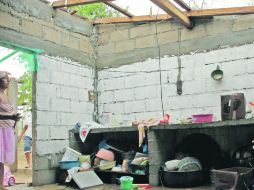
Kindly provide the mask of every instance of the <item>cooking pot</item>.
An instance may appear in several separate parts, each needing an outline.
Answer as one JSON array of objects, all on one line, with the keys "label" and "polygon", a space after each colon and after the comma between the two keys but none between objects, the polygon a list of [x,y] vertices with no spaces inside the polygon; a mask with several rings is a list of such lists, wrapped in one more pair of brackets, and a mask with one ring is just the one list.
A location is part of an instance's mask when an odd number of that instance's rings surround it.
[{"label": "cooking pot", "polygon": [[203,184],[208,182],[207,178],[206,180],[205,170],[199,170],[186,172],[176,171],[167,171],[167,169],[163,166],[160,173],[163,185],[163,186],[177,188],[183,188],[199,186]]}]

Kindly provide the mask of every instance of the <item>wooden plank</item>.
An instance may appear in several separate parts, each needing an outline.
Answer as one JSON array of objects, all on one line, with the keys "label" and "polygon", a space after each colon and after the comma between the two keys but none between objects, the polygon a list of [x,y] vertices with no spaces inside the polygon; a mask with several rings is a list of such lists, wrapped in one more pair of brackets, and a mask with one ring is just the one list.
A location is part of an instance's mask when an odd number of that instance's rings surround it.
[{"label": "wooden plank", "polygon": [[[196,10],[192,10],[185,13],[190,17],[205,17],[216,16],[229,15],[248,14],[254,14],[254,6],[249,6],[247,7],[240,7],[228,8],[210,9]],[[125,18],[121,17],[115,18],[108,18],[96,19],[92,22],[95,24],[99,24],[118,23],[123,23],[148,22],[164,20],[168,20],[172,18],[172,17],[166,14],[161,14],[157,16],[155,15],[149,16],[151,15],[141,16],[135,16],[131,18]]]},{"label": "wooden plank", "polygon": [[57,8],[65,7],[69,7],[73,6],[82,5],[94,3],[102,3],[110,1],[115,1],[113,0],[58,0],[60,1],[55,1],[52,3],[52,7]]},{"label": "wooden plank", "polygon": [[193,17],[200,17],[217,16],[229,15],[246,14],[253,14],[254,12],[254,6],[248,6],[244,7],[240,7],[226,8],[210,9],[196,10],[192,10],[186,13],[188,16]]},{"label": "wooden plank", "polygon": [[123,9],[117,5],[111,2],[105,2],[105,4],[115,9],[121,13],[125,15],[130,18],[134,16],[134,15]]},{"label": "wooden plank", "polygon": [[185,26],[188,28],[192,28],[192,24],[191,21],[187,15],[179,9],[172,3],[170,1],[164,0],[151,0],[151,1],[163,10],[168,14],[177,19]]},{"label": "wooden plank", "polygon": [[128,23],[143,22],[156,21],[167,20],[172,18],[171,16],[166,14],[161,14],[163,15],[155,15],[139,16],[135,16],[130,18],[126,17],[106,18],[96,19],[93,22],[93,24],[101,24],[118,23]]},{"label": "wooden plank", "polygon": [[179,6],[188,11],[192,10],[191,9],[183,0],[174,0]]}]

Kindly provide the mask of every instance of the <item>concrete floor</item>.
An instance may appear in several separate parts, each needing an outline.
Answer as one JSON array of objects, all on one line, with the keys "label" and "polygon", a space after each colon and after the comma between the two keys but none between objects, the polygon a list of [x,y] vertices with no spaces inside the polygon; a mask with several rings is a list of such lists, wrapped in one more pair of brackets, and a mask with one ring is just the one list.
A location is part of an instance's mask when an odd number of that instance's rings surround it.
[{"label": "concrete floor", "polygon": [[[73,190],[76,188],[73,188],[65,186],[55,184],[43,186],[37,187],[27,187],[29,186],[22,184],[24,185],[17,185],[12,187],[8,187],[8,190]],[[214,190],[214,187],[206,187],[188,188],[170,188],[156,187],[151,188],[154,190]],[[120,190],[120,186],[116,185],[109,185],[103,184],[105,185],[94,187],[88,188],[85,190]]]}]

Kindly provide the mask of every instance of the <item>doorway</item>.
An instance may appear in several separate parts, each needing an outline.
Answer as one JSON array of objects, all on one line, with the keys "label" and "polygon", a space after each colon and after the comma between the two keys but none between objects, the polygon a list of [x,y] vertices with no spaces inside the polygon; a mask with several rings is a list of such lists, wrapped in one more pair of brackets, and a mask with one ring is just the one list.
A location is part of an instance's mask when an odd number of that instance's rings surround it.
[{"label": "doorway", "polygon": [[7,95],[14,109],[14,111],[20,113],[22,117],[17,123],[15,127],[16,139],[16,160],[13,164],[8,166],[11,170],[12,174],[14,175],[16,180],[15,184],[25,183],[29,184],[32,183],[32,138],[33,134],[32,113],[32,99],[32,95],[33,77],[38,68],[38,64],[37,57],[41,50],[35,50],[22,47],[6,42],[0,41],[0,70],[9,72],[11,75],[11,81],[7,93]]}]

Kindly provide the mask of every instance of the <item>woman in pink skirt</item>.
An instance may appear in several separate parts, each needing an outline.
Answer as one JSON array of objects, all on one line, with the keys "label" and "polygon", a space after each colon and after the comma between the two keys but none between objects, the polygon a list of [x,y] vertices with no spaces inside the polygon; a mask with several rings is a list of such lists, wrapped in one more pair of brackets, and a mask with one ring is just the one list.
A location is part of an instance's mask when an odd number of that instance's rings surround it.
[{"label": "woman in pink skirt", "polygon": [[14,127],[15,123],[19,118],[19,114],[17,114],[13,113],[13,109],[7,97],[4,92],[8,88],[10,80],[7,72],[3,71],[0,71],[0,190],[6,190],[3,186],[4,164],[10,164],[14,162],[15,160],[15,132]]}]

